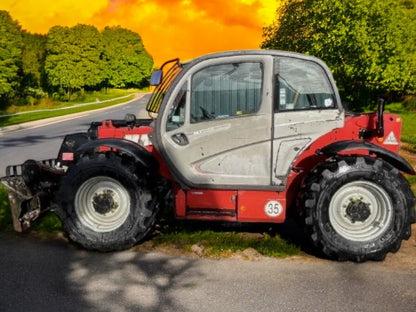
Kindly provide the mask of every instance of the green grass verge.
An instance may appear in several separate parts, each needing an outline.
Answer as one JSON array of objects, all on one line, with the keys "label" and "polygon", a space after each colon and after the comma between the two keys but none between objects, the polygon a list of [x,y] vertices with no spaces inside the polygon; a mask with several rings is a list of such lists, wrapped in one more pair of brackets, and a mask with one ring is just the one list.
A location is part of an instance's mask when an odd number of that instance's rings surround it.
[{"label": "green grass verge", "polygon": [[413,148],[412,151],[416,153],[416,122],[415,124],[416,118],[416,113],[412,112],[407,112],[400,114],[401,115],[403,119],[402,136],[402,141],[407,143],[412,144]]},{"label": "green grass verge", "polygon": [[12,229],[12,222],[9,205],[7,193],[6,189],[4,186],[0,185],[0,231],[7,231]]},{"label": "green grass verge", "polygon": [[[6,188],[0,184],[0,231],[4,232],[13,231],[12,221],[9,203]],[[54,233],[62,230],[61,222],[56,215],[52,213],[48,213],[48,214],[44,216],[32,227],[33,231],[44,233]]]},{"label": "green grass verge", "polygon": [[192,247],[196,245],[203,249],[203,255],[211,257],[223,257],[229,256],[239,251],[243,251],[249,248],[255,249],[259,253],[264,256],[280,258],[299,254],[301,247],[289,243],[284,240],[277,234],[259,233],[252,235],[243,231],[241,232],[223,232],[221,226],[217,226],[216,230],[209,229],[204,230],[191,229],[184,225],[171,232],[162,232],[153,239],[154,246],[164,246],[171,247],[188,252],[193,252]]},{"label": "green grass verge", "polygon": [[143,92],[147,92],[149,88],[141,89],[109,89],[105,91],[77,92],[73,100],[69,101],[63,101],[55,100],[48,98],[41,98],[36,101],[36,104],[30,105],[31,104],[21,105],[11,105],[5,110],[0,111],[0,115],[1,115],[19,112],[24,112],[42,109],[59,108],[71,106],[79,104],[89,103],[100,102],[117,98],[129,95],[135,93]]},{"label": "green grass verge", "polygon": [[389,112],[397,114],[401,116],[403,121],[402,128],[402,132],[401,141],[408,143],[413,145],[413,150],[410,151],[416,152],[416,112],[412,111],[407,111],[402,108],[402,103],[393,103],[386,106],[386,112]]},{"label": "green grass verge", "polygon": [[96,103],[88,105],[75,107],[62,110],[44,111],[5,117],[0,118],[0,127],[3,127],[11,125],[18,124],[31,121],[39,120],[52,117],[56,117],[71,114],[98,109],[111,106],[129,101],[135,98],[134,94],[129,96],[122,99],[118,99],[102,103]]}]

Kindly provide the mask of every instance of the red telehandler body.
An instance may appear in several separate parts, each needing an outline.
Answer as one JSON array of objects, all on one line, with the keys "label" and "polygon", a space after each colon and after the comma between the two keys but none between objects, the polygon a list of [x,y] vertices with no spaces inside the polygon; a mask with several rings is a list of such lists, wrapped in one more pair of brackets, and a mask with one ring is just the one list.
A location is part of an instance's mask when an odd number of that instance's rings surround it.
[{"label": "red telehandler body", "polygon": [[302,217],[306,232],[315,247],[329,257],[341,260],[363,261],[383,259],[388,252],[397,252],[402,240],[411,236],[411,224],[415,222],[415,199],[408,183],[401,173],[415,174],[414,169],[398,154],[402,120],[398,115],[384,114],[383,102],[376,113],[350,114],[344,111],[333,77],[325,64],[314,57],[281,51],[233,51],[204,56],[189,62],[170,61],[152,75],[151,84],[156,86],[147,106],[151,118],[138,120],[134,115],[127,115],[125,120],[108,120],[92,123],[87,132],[70,134],[65,137],[56,159],[41,161],[28,160],[22,165],[8,166],[6,176],[1,181],[8,189],[15,230],[24,231],[46,211],[53,211],[58,215],[68,236],[87,249],[106,251],[128,248],[142,240],[153,229],[162,208],[173,209],[178,219],[241,222],[283,223],[290,212]]}]

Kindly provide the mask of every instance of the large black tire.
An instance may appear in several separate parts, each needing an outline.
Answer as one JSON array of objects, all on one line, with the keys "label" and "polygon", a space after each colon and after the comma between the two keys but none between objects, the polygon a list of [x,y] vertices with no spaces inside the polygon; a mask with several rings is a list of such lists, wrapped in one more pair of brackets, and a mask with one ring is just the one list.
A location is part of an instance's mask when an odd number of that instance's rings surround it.
[{"label": "large black tire", "polygon": [[398,170],[382,160],[369,157],[350,157],[341,157],[319,165],[306,180],[304,194],[302,198],[304,209],[304,218],[306,230],[314,246],[326,256],[340,260],[350,260],[360,262],[368,260],[383,260],[388,252],[396,252],[400,247],[402,240],[411,237],[411,224],[415,222],[415,198],[406,179],[400,174]]},{"label": "large black tire", "polygon": [[56,200],[58,204],[56,212],[62,222],[65,231],[71,240],[90,250],[107,251],[121,250],[131,247],[144,238],[154,227],[158,214],[159,206],[151,192],[146,185],[146,180],[138,171],[136,166],[131,159],[123,158],[113,154],[100,154],[83,158],[75,165],[69,168],[67,175],[63,179]]}]

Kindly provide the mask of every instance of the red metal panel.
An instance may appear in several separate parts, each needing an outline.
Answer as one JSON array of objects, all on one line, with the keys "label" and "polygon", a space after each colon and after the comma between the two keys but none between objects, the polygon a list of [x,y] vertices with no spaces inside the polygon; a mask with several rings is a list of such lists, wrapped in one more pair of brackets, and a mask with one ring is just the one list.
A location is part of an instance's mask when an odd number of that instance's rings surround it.
[{"label": "red metal panel", "polygon": [[[295,161],[287,182],[287,190],[288,208],[293,203],[298,192],[298,189],[303,179],[304,175],[309,173],[317,164],[325,160],[327,156],[318,154],[320,149],[334,142],[346,140],[354,140],[364,142],[369,142],[382,147],[397,154],[399,147],[399,142],[401,133],[402,121],[400,116],[394,114],[384,113],[384,136],[380,138],[374,135],[366,139],[360,138],[360,132],[364,130],[375,133],[373,132],[376,130],[377,116],[374,112],[369,114],[353,115],[346,116],[345,121],[345,126],[334,130],[324,135],[313,142]],[[345,154],[356,154],[369,155],[368,150],[357,150],[353,151],[349,151]]]},{"label": "red metal panel", "polygon": [[[102,125],[98,127],[98,139],[111,138],[117,138],[129,140],[139,144],[146,148],[149,152],[153,152],[153,147],[147,135],[154,129],[148,126],[126,127],[115,127],[110,119],[102,122]],[[110,150],[108,147],[102,146],[104,147],[100,147],[100,151],[103,152]]]},{"label": "red metal panel", "polygon": [[[130,140],[144,146],[147,150],[153,154],[157,160],[159,164],[159,173],[164,177],[168,179],[173,180],[173,178],[167,166],[159,154],[154,148],[148,136],[148,134],[154,129],[148,126],[126,127],[115,127],[110,119],[102,122],[102,125],[98,127],[98,139],[109,138],[117,138]],[[110,150],[110,148],[104,146],[100,147],[100,151],[105,152]]]},{"label": "red metal panel", "polygon": [[176,206],[175,208],[177,219],[197,220],[214,221],[237,221],[236,205],[237,201],[237,191],[221,190],[209,190],[193,189],[185,192],[180,189],[176,194],[175,201]]},{"label": "red metal panel", "polygon": [[[402,120],[401,117],[393,114],[384,114],[384,136],[379,138],[375,136],[365,139],[360,138],[360,131],[364,130],[371,131],[375,131],[376,127],[377,117],[375,113],[371,114],[364,114],[356,116],[347,116],[345,120],[345,126],[328,133],[317,139],[297,158],[294,164],[294,168],[301,168],[307,172],[319,162],[316,158],[316,151],[325,146],[331,143],[344,140],[350,140],[365,141],[382,147],[396,153],[398,152],[401,133]],[[354,151],[357,153],[363,154],[368,154],[368,151]]]},{"label": "red metal panel", "polygon": [[178,217],[178,219],[192,220],[199,221],[216,221],[233,222],[237,222],[237,218],[236,216],[222,215],[206,215],[190,214],[185,217],[181,218],[182,217]]},{"label": "red metal panel", "polygon": [[[253,191],[211,190],[203,190],[196,189],[185,192],[179,190],[176,194],[176,216],[180,219],[198,220],[252,222],[265,222],[280,223],[285,221],[286,213],[286,201],[284,192],[279,193],[272,191]],[[184,211],[184,200],[186,200],[186,211]]]},{"label": "red metal panel", "polygon": [[74,161],[74,153],[70,152],[65,152],[63,153],[62,154],[62,160],[65,161]]},{"label": "red metal panel", "polygon": [[185,193],[182,189],[178,189],[175,195],[175,211],[176,215],[178,218],[182,218],[186,216],[186,197]]},{"label": "red metal panel", "polygon": [[286,201],[284,192],[279,193],[270,191],[238,191],[238,222],[262,222],[281,223],[285,221],[286,213]]},{"label": "red metal panel", "polygon": [[187,206],[192,209],[193,208],[208,208],[222,210],[220,209],[231,210],[235,210],[236,206],[236,199],[237,193],[236,191],[210,190],[202,190],[198,189],[196,190],[191,190],[187,192]]}]

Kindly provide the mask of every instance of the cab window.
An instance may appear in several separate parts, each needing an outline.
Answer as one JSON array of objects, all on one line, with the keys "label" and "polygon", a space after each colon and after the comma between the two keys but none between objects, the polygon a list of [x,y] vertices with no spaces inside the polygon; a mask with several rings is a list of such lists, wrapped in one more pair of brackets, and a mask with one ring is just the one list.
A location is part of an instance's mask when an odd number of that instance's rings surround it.
[{"label": "cab window", "polygon": [[324,70],[317,64],[313,62],[304,60],[289,58],[276,58],[274,67],[275,83],[274,99],[275,105],[275,111],[311,110],[312,109],[331,109],[336,108],[335,95],[327,76]]},{"label": "cab window", "polygon": [[185,82],[180,89],[177,95],[176,96],[168,116],[168,118],[166,126],[166,131],[170,131],[178,128],[182,126],[185,122],[186,98],[187,100],[187,82]]},{"label": "cab window", "polygon": [[191,123],[201,122],[206,120],[227,118],[256,113],[260,107],[262,91],[263,67],[261,63],[255,62],[246,62],[242,63],[233,63],[216,65],[207,67],[195,73],[191,80],[191,92],[190,119]]}]

